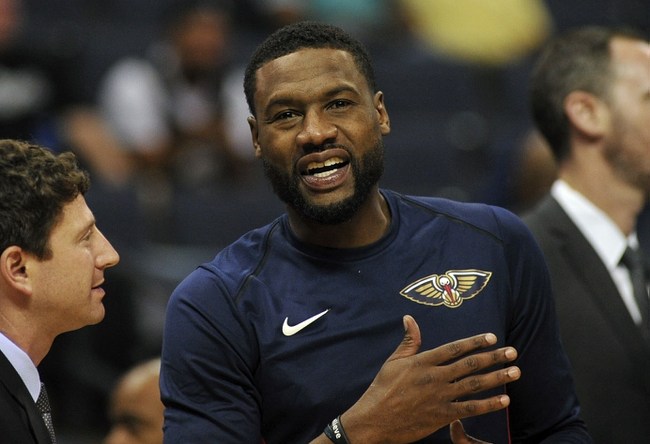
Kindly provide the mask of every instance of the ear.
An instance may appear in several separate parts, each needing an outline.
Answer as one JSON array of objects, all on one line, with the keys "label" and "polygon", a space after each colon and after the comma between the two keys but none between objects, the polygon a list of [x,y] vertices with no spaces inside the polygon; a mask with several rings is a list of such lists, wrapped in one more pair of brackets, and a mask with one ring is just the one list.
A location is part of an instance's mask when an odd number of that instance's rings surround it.
[{"label": "ear", "polygon": [[379,123],[382,135],[388,135],[390,132],[390,120],[384,101],[384,97],[383,92],[379,91],[374,95],[374,103],[375,109],[378,114]]},{"label": "ear", "polygon": [[4,250],[0,256],[0,275],[7,285],[24,294],[28,295],[32,295],[32,287],[30,279],[28,275],[28,264],[32,257],[18,246],[10,246]]},{"label": "ear", "polygon": [[247,120],[250,128],[252,140],[255,152],[255,157],[260,159],[262,152],[261,154],[261,149],[258,140],[258,132],[257,121],[255,117],[251,115]]},{"label": "ear", "polygon": [[567,95],[564,101],[564,110],[573,128],[588,137],[595,138],[601,137],[606,132],[608,121],[607,107],[604,102],[592,94],[584,91],[573,91]]}]

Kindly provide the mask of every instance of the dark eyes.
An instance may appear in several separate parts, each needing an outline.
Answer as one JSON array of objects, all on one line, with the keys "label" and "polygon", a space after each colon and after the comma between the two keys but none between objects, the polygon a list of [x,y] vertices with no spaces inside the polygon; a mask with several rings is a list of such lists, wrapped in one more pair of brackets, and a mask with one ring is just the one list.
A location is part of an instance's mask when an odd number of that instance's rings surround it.
[{"label": "dark eyes", "polygon": [[[292,110],[284,110],[279,113],[273,116],[268,122],[273,122],[286,121],[300,116],[302,113]],[[337,99],[327,104],[326,109],[329,110],[342,110],[348,108],[352,104],[349,100]]]},{"label": "dark eyes", "polygon": [[275,121],[282,120],[286,120],[296,116],[296,113],[292,111],[285,111],[283,112],[278,114],[272,119]]},{"label": "dark eyes", "polygon": [[329,108],[338,109],[346,107],[350,105],[350,102],[349,102],[345,100],[335,100],[330,104]]}]

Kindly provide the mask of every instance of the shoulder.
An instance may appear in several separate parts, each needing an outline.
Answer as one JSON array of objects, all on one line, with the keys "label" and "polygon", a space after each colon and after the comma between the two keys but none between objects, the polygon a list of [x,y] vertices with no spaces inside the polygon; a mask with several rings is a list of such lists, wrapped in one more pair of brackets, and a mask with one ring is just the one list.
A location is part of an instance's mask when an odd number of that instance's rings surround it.
[{"label": "shoulder", "polygon": [[512,237],[529,237],[528,230],[519,217],[505,208],[481,203],[472,203],[455,201],[443,198],[433,197],[403,195],[395,192],[386,192],[387,198],[394,203],[407,218],[419,214],[427,219],[436,218],[449,224],[453,224],[461,229],[476,231],[503,240]]},{"label": "shoulder", "polygon": [[24,387],[24,384],[21,379],[17,369],[15,368],[7,357],[1,349],[0,352],[0,385],[5,385],[11,391],[15,391],[17,387]]},{"label": "shoulder", "polygon": [[534,207],[522,215],[522,220],[538,239],[542,239],[547,237],[553,232],[563,233],[575,224],[571,221],[569,217],[559,204],[551,195],[547,195]]},{"label": "shoulder", "polygon": [[222,250],[210,261],[200,265],[189,275],[183,280],[174,292],[171,298],[178,297],[195,296],[207,293],[214,296],[215,292],[226,295],[230,298],[235,298],[239,291],[249,278],[253,277],[264,266],[266,258],[270,250],[276,246],[278,242],[282,242],[282,236],[276,236],[277,231],[281,229],[281,217],[266,226],[250,231]]},{"label": "shoulder", "polygon": [[25,442],[22,440],[33,438],[29,430],[34,426],[29,426],[30,418],[34,418],[35,410],[30,410],[34,404],[29,392],[22,381],[17,371],[11,364],[2,352],[0,352],[0,413],[0,430],[3,434],[3,442]]}]

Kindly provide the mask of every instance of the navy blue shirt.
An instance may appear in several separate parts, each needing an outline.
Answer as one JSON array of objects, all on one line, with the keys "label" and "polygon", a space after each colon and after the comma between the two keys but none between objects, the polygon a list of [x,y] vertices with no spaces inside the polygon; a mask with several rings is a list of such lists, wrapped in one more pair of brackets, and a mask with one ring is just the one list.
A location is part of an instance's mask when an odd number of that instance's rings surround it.
[{"label": "navy blue shirt", "polygon": [[[175,290],[169,302],[164,335],[161,382],[162,397],[166,406],[165,443],[278,443],[304,443],[320,435],[325,425],[359,399],[403,337],[402,316],[410,313],[420,325],[423,351],[471,335],[489,332],[497,334],[498,346],[511,345],[518,349],[522,379],[491,392],[511,395],[509,409],[462,420],[468,434],[492,443],[521,442],[590,442],[581,420],[568,362],[559,340],[548,274],[540,251],[528,231],[516,216],[501,208],[484,205],[459,203],[437,198],[409,197],[382,189],[391,211],[391,226],[384,237],[368,247],[345,250],[317,247],[300,242],[291,232],[286,214],[264,227],[248,233],[191,274]],[[449,442],[448,427],[420,442]],[[305,328],[295,326],[313,317]]]}]

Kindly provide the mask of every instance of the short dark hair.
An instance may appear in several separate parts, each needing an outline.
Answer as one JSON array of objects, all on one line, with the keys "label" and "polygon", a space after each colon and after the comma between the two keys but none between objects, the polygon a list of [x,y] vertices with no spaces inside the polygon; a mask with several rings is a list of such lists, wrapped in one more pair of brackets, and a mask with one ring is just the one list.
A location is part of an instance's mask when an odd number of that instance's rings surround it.
[{"label": "short dark hair", "polygon": [[338,27],[313,21],[304,21],[291,24],[281,28],[269,36],[254,52],[245,71],[244,84],[244,91],[250,112],[255,115],[254,97],[256,89],[256,71],[266,63],[304,48],[327,48],[344,50],[352,55],[359,70],[366,80],[369,88],[374,93],[376,89],[375,77],[369,53],[363,44]]},{"label": "short dark hair", "polygon": [[51,255],[49,244],[49,237],[52,229],[61,218],[63,207],[74,200],[80,194],[85,194],[89,188],[90,184],[88,173],[80,168],[74,154],[70,152],[56,154],[46,148],[23,141],[5,139],[0,141],[0,252],[13,245],[17,245],[41,259],[48,259]]},{"label": "short dark hair", "polygon": [[588,92],[605,101],[609,101],[610,83],[613,73],[611,62],[610,43],[615,37],[645,40],[638,32],[625,28],[609,28],[597,26],[588,26],[572,30],[554,39],[546,46],[533,69],[530,86],[530,101],[533,117],[538,128],[549,144],[556,160],[563,160],[569,153],[569,123],[563,108],[563,103],[567,95],[576,90]]}]

